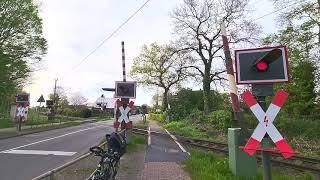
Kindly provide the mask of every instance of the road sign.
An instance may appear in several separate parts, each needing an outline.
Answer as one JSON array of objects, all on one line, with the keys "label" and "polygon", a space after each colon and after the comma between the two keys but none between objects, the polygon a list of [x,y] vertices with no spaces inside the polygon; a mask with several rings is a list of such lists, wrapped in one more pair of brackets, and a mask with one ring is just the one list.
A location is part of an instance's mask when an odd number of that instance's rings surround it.
[{"label": "road sign", "polygon": [[135,99],[136,97],[136,82],[132,81],[125,81],[127,82],[120,81],[116,81],[115,88],[115,98],[128,98]]},{"label": "road sign", "polygon": [[274,125],[273,122],[276,116],[285,102],[289,94],[283,90],[279,90],[276,94],[272,101],[271,105],[269,107],[265,113],[250,91],[245,91],[241,96],[254,114],[257,118],[259,122],[258,126],[257,126],[252,135],[243,149],[246,152],[251,155],[255,153],[261,142],[266,133],[267,133],[285,158],[289,158],[295,154],[295,151],[293,150]]},{"label": "road sign", "polygon": [[268,47],[251,49],[247,49],[235,50],[235,56],[236,76],[237,84],[250,84],[265,83],[288,82],[289,80],[287,57],[287,50],[285,46],[277,46],[275,47]]},{"label": "road sign", "polygon": [[16,102],[29,102],[29,100],[30,94],[26,93],[20,93],[22,94],[17,94],[16,98]]},{"label": "road sign", "polygon": [[132,128],[132,122],[130,121],[129,120],[128,114],[131,109],[133,108],[134,103],[135,102],[131,101],[130,102],[124,109],[124,107],[121,101],[118,99],[116,102],[117,109],[119,109],[120,113],[121,114],[119,118],[118,117],[114,123],[114,127],[117,128],[119,127],[120,123],[120,122],[125,121],[125,122],[127,126],[127,128]]},{"label": "road sign", "polygon": [[54,101],[52,100],[46,100],[46,106],[49,107],[53,107],[54,103]]},{"label": "road sign", "polygon": [[28,108],[28,102],[17,102],[16,104],[16,108],[15,117],[16,121],[25,121],[27,120]]}]

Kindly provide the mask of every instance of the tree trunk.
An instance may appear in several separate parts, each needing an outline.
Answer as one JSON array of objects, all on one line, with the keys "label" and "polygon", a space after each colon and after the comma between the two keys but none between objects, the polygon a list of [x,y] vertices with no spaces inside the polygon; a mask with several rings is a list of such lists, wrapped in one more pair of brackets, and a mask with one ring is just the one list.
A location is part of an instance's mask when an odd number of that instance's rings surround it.
[{"label": "tree trunk", "polygon": [[205,71],[203,79],[203,95],[204,107],[204,111],[205,115],[208,115],[210,111],[210,98],[211,100],[210,91],[210,69],[209,67],[205,67]]},{"label": "tree trunk", "polygon": [[[318,45],[320,48],[320,25],[318,22]],[[316,1],[318,2],[318,12],[320,15],[320,0]]]},{"label": "tree trunk", "polygon": [[163,97],[162,104],[162,110],[165,111],[168,107],[168,93],[169,89],[164,89]]}]

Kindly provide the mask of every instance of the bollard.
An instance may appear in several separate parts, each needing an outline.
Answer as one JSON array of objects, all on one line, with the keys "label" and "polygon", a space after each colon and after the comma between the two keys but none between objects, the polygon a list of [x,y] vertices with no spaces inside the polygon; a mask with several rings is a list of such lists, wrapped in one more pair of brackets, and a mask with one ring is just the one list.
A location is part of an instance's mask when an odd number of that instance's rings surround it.
[{"label": "bollard", "polygon": [[241,128],[228,128],[228,139],[229,159],[229,165],[230,169],[234,175],[238,176],[247,177],[251,177],[256,175],[257,169],[257,161],[255,157],[251,156],[244,152],[239,147],[239,146],[243,145],[239,142],[244,140],[242,139],[245,138],[240,135]]}]

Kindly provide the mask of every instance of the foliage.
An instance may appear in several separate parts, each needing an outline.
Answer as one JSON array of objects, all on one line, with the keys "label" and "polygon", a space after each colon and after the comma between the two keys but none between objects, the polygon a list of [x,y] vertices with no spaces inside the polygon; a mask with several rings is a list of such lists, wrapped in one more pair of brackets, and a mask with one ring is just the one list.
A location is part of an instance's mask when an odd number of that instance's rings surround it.
[{"label": "foliage", "polygon": [[287,0],[282,1],[274,0],[276,8],[281,8],[292,4],[291,8],[286,8],[279,16],[279,21],[282,29],[278,33],[269,35],[263,40],[264,44],[282,44],[288,46],[289,53],[289,61],[292,77],[292,83],[283,86],[289,91],[290,95],[285,109],[291,114],[293,113],[297,115],[305,115],[312,114],[315,110],[316,92],[319,92],[320,83],[319,72],[320,65],[319,61],[320,49],[320,23],[319,25],[320,17],[319,15],[320,11],[320,1],[311,0],[309,1]]},{"label": "foliage", "polygon": [[133,79],[137,80],[141,84],[149,86],[156,86],[162,88],[164,92],[163,93],[162,108],[163,110],[167,109],[168,103],[168,91],[175,85],[181,82],[185,77],[185,69],[183,68],[185,56],[183,52],[176,52],[176,50],[166,45],[158,45],[157,43],[153,43],[148,47],[146,44],[143,48],[139,56],[134,59],[133,65],[130,73]]},{"label": "foliage", "polygon": [[69,100],[72,105],[77,106],[84,105],[85,101],[86,103],[88,99],[85,97],[79,92],[75,93],[71,96]]},{"label": "foliage", "polygon": [[[287,27],[292,27],[297,30],[301,32],[302,38],[304,38],[304,36],[311,37],[311,43],[310,50],[315,49],[319,47],[320,45],[320,15],[319,17],[320,11],[320,1],[312,0],[308,1],[290,0],[274,0],[275,2],[275,6],[277,6],[277,8],[281,8],[287,6],[288,6],[288,4],[296,5],[291,8],[284,8],[287,10],[282,12],[279,17],[279,20],[282,26]],[[319,53],[319,49],[318,49],[318,53]]]},{"label": "foliage", "polygon": [[287,115],[286,113],[282,113],[278,115],[276,120],[275,123],[277,127],[286,137],[290,137],[291,138],[297,136],[301,136],[307,138],[305,139],[310,139],[319,140],[320,138],[320,133],[319,135],[320,129],[320,124],[318,120],[319,119],[312,120],[314,121],[310,120],[310,117],[306,116],[307,117],[299,116],[293,116]]},{"label": "foliage", "polygon": [[157,121],[160,122],[165,122],[165,118],[166,119],[164,114],[162,113],[157,114],[153,113],[149,113],[148,115],[148,119],[151,120]]},{"label": "foliage", "polygon": [[[250,178],[246,177],[246,178],[237,177],[232,174],[229,169],[228,159],[212,152],[201,150],[191,149],[191,156],[186,160],[182,163],[187,167],[185,167],[188,172],[191,176],[192,179],[207,180],[217,179],[222,180],[258,180],[263,179],[262,170],[259,168],[257,176]],[[313,179],[311,174],[306,172],[298,174],[287,175],[285,172],[273,169],[272,179],[279,180],[289,180],[293,179],[298,180],[311,180]]]},{"label": "foliage", "polygon": [[212,112],[208,115],[208,119],[209,121],[215,128],[220,129],[227,131],[227,129],[231,127],[232,120],[231,116],[231,112],[230,111],[222,110],[217,110]]},{"label": "foliage", "polygon": [[80,117],[86,118],[91,117],[92,113],[93,112],[89,109],[83,109],[81,112],[81,116]]},{"label": "foliage", "polygon": [[86,118],[91,117],[93,113],[92,114],[92,110],[88,109],[87,106],[82,105],[79,105],[75,106],[70,106],[66,107],[60,111],[60,114],[63,115],[67,116],[76,117]]},{"label": "foliage", "polygon": [[230,34],[229,39],[230,43],[249,42],[257,37],[258,31],[257,25],[246,16],[248,0],[241,1],[227,0],[208,0],[204,1],[196,0],[184,0],[183,3],[172,12],[172,16],[174,25],[174,30],[177,37],[176,45],[179,49],[188,50],[190,56],[189,61],[186,62],[186,66],[190,71],[190,75],[195,78],[202,80],[203,90],[204,111],[207,115],[210,110],[210,88],[211,82],[213,82],[225,80],[224,75],[225,69],[221,67],[222,63],[222,45],[220,33],[221,33],[220,25],[224,20],[226,23],[226,27]]},{"label": "foliage", "polygon": [[315,91],[316,81],[316,65],[314,61],[311,56],[310,51],[313,43],[310,36],[309,29],[302,33],[300,29],[295,29],[292,27],[288,27],[283,30],[281,30],[278,34],[274,34],[269,36],[264,39],[264,44],[283,44],[288,46],[289,63],[291,72],[291,82],[285,85],[277,86],[277,88],[283,88],[287,90],[290,95],[287,102],[284,108],[288,113],[300,114],[304,115],[309,114],[313,112],[315,107],[315,101],[316,95]]},{"label": "foliage", "polygon": [[25,83],[25,80],[29,77],[32,70],[31,64],[35,65],[40,61],[42,56],[46,53],[47,45],[46,41],[43,37],[42,28],[42,22],[38,14],[39,13],[37,7],[32,0],[2,0],[0,3],[0,99],[3,100],[3,97],[9,96],[16,93]]},{"label": "foliage", "polygon": [[[69,104],[68,98],[65,91],[63,87],[59,86],[57,86],[56,91],[56,96],[55,94],[56,98],[55,96],[56,105],[58,109],[58,111],[60,111],[68,106]],[[50,100],[54,100],[53,93],[52,93],[48,95]]]},{"label": "foliage", "polygon": [[193,125],[189,122],[185,121],[172,121],[172,122],[165,124],[164,127],[165,128],[169,130],[171,132],[178,135],[189,137],[200,139],[204,139],[208,138],[208,137],[207,133],[198,129]]},{"label": "foliage", "polygon": [[[204,110],[203,103],[203,94],[202,90],[194,91],[190,89],[180,89],[176,94],[172,96],[170,103],[171,105],[171,111],[173,119],[179,120],[187,117],[191,114],[197,111],[202,111]],[[228,95],[223,93],[219,93],[215,91],[211,90],[210,109],[210,111],[228,109],[231,107]]]}]

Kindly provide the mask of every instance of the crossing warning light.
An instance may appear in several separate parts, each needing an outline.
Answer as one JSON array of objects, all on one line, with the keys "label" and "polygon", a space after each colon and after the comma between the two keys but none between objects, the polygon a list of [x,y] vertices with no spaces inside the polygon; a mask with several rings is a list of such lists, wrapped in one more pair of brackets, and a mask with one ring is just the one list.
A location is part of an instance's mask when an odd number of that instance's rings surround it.
[{"label": "crossing warning light", "polygon": [[136,82],[132,81],[125,82],[121,81],[116,81],[115,96],[115,98],[128,98],[135,99],[136,97]]},{"label": "crossing warning light", "polygon": [[289,80],[287,57],[287,52],[285,46],[278,46],[276,47],[269,47],[252,49],[248,49],[236,50],[235,54],[236,76],[237,84],[254,84],[267,83],[286,82]]},{"label": "crossing warning light", "polygon": [[17,94],[16,98],[16,102],[29,102],[29,98],[30,94],[22,93],[24,94]]},{"label": "crossing warning light", "polygon": [[262,56],[255,62],[253,67],[257,69],[256,70],[260,72],[264,72],[268,70],[269,64],[273,63],[274,61],[279,60],[282,54],[282,50],[280,49],[274,49],[268,52],[267,52]]}]

